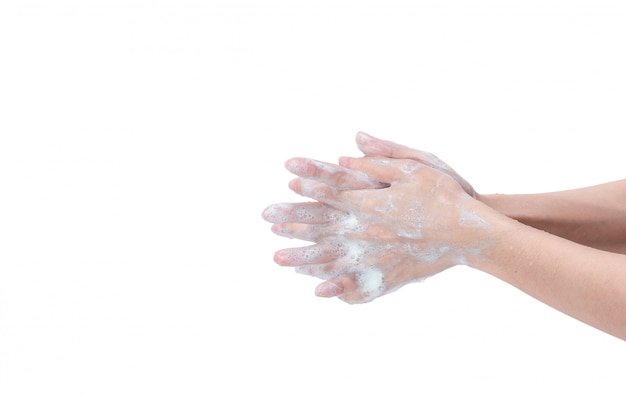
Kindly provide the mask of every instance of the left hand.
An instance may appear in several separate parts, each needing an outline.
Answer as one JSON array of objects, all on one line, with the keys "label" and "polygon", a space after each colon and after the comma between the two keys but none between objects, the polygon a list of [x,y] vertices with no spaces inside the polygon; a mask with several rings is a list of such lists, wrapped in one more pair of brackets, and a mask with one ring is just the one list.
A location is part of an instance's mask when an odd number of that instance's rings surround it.
[{"label": "left hand", "polygon": [[275,224],[272,228],[276,234],[314,242],[311,246],[279,250],[274,258],[280,265],[296,267],[298,272],[315,276],[327,280],[316,288],[316,295],[326,297],[337,296],[349,303],[367,302],[397,289],[408,283],[417,281],[469,260],[480,259],[480,253],[489,241],[489,224],[481,218],[482,205],[470,197],[458,183],[448,175],[414,160],[401,160],[375,157],[343,159],[342,164],[348,171],[366,175],[367,183],[377,182],[378,189],[342,190],[323,182],[324,176],[318,177],[319,181],[299,177],[290,183],[290,188],[301,195],[318,201],[305,203],[287,203],[269,206],[263,213],[264,219]]}]

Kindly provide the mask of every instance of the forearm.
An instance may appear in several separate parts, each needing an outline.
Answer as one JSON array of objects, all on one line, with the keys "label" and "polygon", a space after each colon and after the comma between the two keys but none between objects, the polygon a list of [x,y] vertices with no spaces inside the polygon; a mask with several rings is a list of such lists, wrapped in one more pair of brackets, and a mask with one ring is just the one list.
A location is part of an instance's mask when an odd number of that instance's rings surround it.
[{"label": "forearm", "polygon": [[470,266],[490,274],[514,286],[535,298],[579,320],[622,339],[626,341],[626,270],[626,255],[617,254],[590,248],[504,218],[497,221],[495,243],[486,253],[483,260],[476,262],[470,262]]},{"label": "forearm", "polygon": [[477,196],[478,200],[509,217],[530,226],[587,246],[613,252],[626,253],[626,180],[609,183],[581,189],[538,194],[505,195],[499,194],[481,195]]}]

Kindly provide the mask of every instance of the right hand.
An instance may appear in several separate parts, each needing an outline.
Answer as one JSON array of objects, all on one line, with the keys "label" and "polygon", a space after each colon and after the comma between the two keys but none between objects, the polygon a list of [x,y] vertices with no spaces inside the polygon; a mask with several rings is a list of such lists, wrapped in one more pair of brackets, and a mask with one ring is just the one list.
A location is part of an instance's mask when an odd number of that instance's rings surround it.
[{"label": "right hand", "polygon": [[[298,272],[326,280],[315,290],[318,296],[329,297],[336,296],[349,303],[364,303],[396,290],[406,284],[426,278],[453,266],[482,260],[482,254],[492,238],[490,224],[483,217],[488,208],[470,197],[452,177],[420,162],[408,159],[401,160],[378,157],[367,157],[358,159],[343,158],[346,173],[363,174],[358,179],[377,182],[386,187],[349,190],[336,188],[327,183],[305,177],[296,178],[289,185],[294,192],[318,202],[284,203],[270,206],[263,213],[263,218],[275,224],[271,229],[279,235],[314,242],[314,245],[277,251],[275,259],[280,265],[295,267]],[[316,174],[315,179],[324,180]]]}]

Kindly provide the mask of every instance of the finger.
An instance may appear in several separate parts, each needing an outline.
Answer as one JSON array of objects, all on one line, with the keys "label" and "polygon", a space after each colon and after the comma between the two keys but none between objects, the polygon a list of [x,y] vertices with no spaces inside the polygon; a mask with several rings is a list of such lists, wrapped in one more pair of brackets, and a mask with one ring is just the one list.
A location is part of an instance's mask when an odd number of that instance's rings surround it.
[{"label": "finger", "polygon": [[338,296],[344,294],[348,294],[352,293],[358,289],[358,283],[353,276],[343,276],[326,281],[318,285],[315,290],[315,295],[319,297],[326,297],[326,298]]},{"label": "finger", "polygon": [[413,155],[417,150],[389,141],[379,139],[363,132],[359,132],[356,136],[356,142],[358,147],[364,154],[372,156],[381,156],[398,159],[414,159]]},{"label": "finger", "polygon": [[294,174],[302,177],[322,182],[339,190],[344,190],[381,188],[386,186],[369,178],[366,174],[348,169],[337,165],[312,159],[302,158],[292,158],[285,163],[285,167]]},{"label": "finger", "polygon": [[289,183],[289,188],[301,196],[307,197],[329,205],[335,208],[342,208],[341,200],[338,196],[339,191],[321,182],[304,178],[296,178]]},{"label": "finger", "polygon": [[397,159],[410,159],[418,161],[429,166],[436,167],[443,170],[449,169],[449,166],[434,155],[428,152],[415,149],[389,141],[379,139],[362,132],[359,132],[356,137],[357,146],[365,155],[372,156],[380,156]]},{"label": "finger", "polygon": [[333,297],[337,296],[343,301],[350,304],[366,303],[382,295],[384,290],[381,284],[380,288],[373,289],[369,289],[363,284],[362,273],[344,275],[330,279],[318,285],[315,290],[315,295],[319,297]]},{"label": "finger", "polygon": [[342,286],[339,282],[333,281],[325,281],[317,286],[315,289],[315,295],[319,297],[323,297],[328,298],[337,296],[345,292]]},{"label": "finger", "polygon": [[424,165],[416,161],[406,159],[402,160],[376,157],[348,158],[343,157],[340,162],[342,165],[352,169],[362,171],[378,181],[386,183],[391,183],[406,179],[407,175],[419,169],[424,167]]},{"label": "finger", "polygon": [[286,223],[284,224],[274,224],[271,229],[277,235],[293,239],[298,239],[306,241],[316,242],[325,237],[336,234],[335,228],[327,225],[309,224]]},{"label": "finger", "polygon": [[312,265],[308,265],[296,266],[295,271],[296,273],[318,278],[324,280],[328,280],[332,279],[336,277],[343,272],[338,268],[335,261],[327,263]]},{"label": "finger", "polygon": [[[340,244],[336,246],[336,259],[320,264],[301,265],[294,267],[297,273],[319,278],[324,280],[328,280],[341,278],[356,278],[355,269],[357,263],[361,258],[364,251],[354,245],[348,246],[344,244]],[[348,287],[349,283],[344,279],[343,282],[345,290],[353,291],[355,287]]]},{"label": "finger", "polygon": [[[383,295],[385,291],[384,278],[383,274],[377,269],[371,268],[367,268],[356,273],[350,280],[352,283],[350,288],[346,287],[344,289],[344,293],[340,295],[340,299],[350,304],[365,303],[369,302]],[[352,291],[347,291],[349,289]]]},{"label": "finger", "polygon": [[291,223],[314,224],[323,224],[336,222],[345,216],[345,213],[325,204],[317,202],[305,202],[303,203],[282,203],[270,205],[263,211],[262,216],[266,221],[273,223]]},{"label": "finger", "polygon": [[426,165],[442,171],[453,177],[471,197],[476,197],[476,193],[472,186],[446,163],[433,154],[425,151],[422,151],[408,147],[389,141],[381,140],[362,132],[358,132],[356,139],[359,148],[365,155],[372,156],[382,156],[397,159],[410,159],[415,160]]},{"label": "finger", "polygon": [[282,266],[292,266],[313,265],[327,263],[337,259],[342,254],[342,250],[336,246],[320,244],[316,244],[310,246],[291,248],[277,251],[274,256],[275,262]]}]

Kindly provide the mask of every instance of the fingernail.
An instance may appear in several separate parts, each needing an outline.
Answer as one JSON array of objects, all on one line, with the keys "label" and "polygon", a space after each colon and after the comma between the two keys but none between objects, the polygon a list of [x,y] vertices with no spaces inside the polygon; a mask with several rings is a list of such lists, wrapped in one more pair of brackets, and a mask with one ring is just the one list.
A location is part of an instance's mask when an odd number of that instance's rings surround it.
[{"label": "fingernail", "polygon": [[297,191],[297,189],[300,183],[300,179],[298,178],[291,180],[288,185],[291,190]]},{"label": "fingernail", "polygon": [[315,290],[315,295],[319,297],[332,297],[340,295],[343,291],[342,287],[341,287],[336,284],[332,282],[325,282],[318,285]]},{"label": "fingernail", "polygon": [[374,139],[373,138],[373,137],[368,134],[364,132],[358,132],[357,137],[357,142],[364,143],[366,143]]},{"label": "fingernail", "polygon": [[304,167],[304,166],[302,158],[291,158],[285,162],[285,168],[289,171],[294,174],[299,175],[301,174]]},{"label": "fingernail", "polygon": [[276,223],[281,223],[286,221],[289,217],[287,213],[288,206],[285,204],[278,203],[280,204],[273,204],[267,207],[262,213],[262,218],[269,222]]},{"label": "fingernail", "polygon": [[340,157],[338,161],[340,166],[347,167],[349,167],[352,163],[354,160],[354,158],[348,157]]},{"label": "fingernail", "polygon": [[274,261],[281,266],[289,266],[288,257],[287,259],[287,254],[281,250],[279,251],[277,251],[274,255]]},{"label": "fingernail", "polygon": [[289,224],[275,224],[271,227],[271,231],[275,234],[281,236],[290,238],[294,238],[291,232]]},{"label": "fingernail", "polygon": [[264,209],[261,215],[264,220],[271,222],[276,218],[277,210],[276,205],[271,205]]}]

